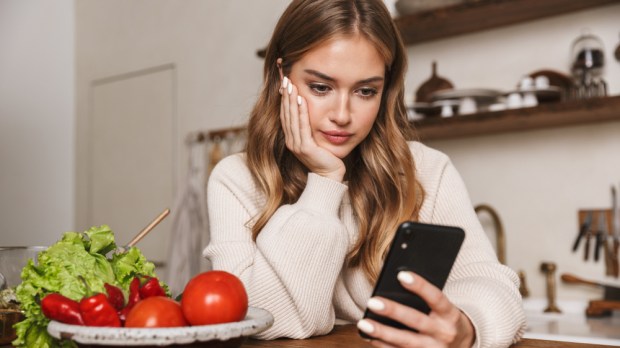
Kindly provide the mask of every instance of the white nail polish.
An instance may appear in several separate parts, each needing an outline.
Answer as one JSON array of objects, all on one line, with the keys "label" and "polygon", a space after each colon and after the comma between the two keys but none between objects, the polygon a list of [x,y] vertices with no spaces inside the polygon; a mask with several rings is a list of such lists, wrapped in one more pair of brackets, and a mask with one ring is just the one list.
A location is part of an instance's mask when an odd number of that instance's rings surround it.
[{"label": "white nail polish", "polygon": [[290,84],[288,84],[288,93],[291,94],[293,90],[293,88],[292,83]]},{"label": "white nail polish", "polygon": [[367,303],[368,308],[369,308],[374,311],[380,311],[385,309],[385,305],[381,300],[374,298],[370,298]]},{"label": "white nail polish", "polygon": [[403,283],[409,284],[413,284],[414,283],[414,279],[413,275],[409,272],[404,271],[400,271],[397,276],[397,279]]},{"label": "white nail polish", "polygon": [[287,88],[288,84],[288,78],[286,77],[283,78],[282,86],[283,88]]},{"label": "white nail polish", "polygon": [[363,319],[359,321],[358,321],[357,325],[358,329],[359,329],[364,332],[369,334],[373,332],[374,332],[374,326],[369,322]]},{"label": "white nail polish", "polygon": [[300,107],[302,104],[302,100],[301,96],[298,95],[297,98],[297,102]]}]

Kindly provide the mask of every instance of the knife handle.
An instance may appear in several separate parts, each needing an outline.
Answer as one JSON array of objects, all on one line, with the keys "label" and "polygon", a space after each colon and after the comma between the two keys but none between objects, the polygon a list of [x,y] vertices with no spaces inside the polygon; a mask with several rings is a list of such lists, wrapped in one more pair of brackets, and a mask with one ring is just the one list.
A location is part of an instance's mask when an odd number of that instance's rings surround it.
[{"label": "knife handle", "polygon": [[590,233],[587,233],[585,237],[586,238],[584,252],[584,260],[587,261],[588,261],[589,257],[590,245]]},{"label": "knife handle", "polygon": [[574,253],[577,250],[580,243],[587,231],[588,227],[589,226],[585,223],[583,223],[580,228],[580,230],[574,243],[572,249]]},{"label": "knife handle", "polygon": [[561,280],[566,283],[575,284],[582,284],[596,286],[602,286],[602,284],[592,281],[581,278],[569,273],[565,273],[561,275]]},{"label": "knife handle", "polygon": [[603,233],[604,232],[600,231],[596,233],[595,238],[594,260],[596,262],[598,262],[600,255],[600,250],[603,245]]}]

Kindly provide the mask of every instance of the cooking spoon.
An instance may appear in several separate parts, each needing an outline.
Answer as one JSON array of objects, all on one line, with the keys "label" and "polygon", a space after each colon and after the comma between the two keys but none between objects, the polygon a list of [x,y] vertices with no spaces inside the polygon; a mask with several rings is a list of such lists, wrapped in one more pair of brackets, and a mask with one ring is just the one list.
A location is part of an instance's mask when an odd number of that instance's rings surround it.
[{"label": "cooking spoon", "polygon": [[144,237],[155,227],[170,213],[170,209],[167,208],[161,213],[152,221],[144,228],[124,247],[118,247],[117,253],[122,253],[136,244]]}]

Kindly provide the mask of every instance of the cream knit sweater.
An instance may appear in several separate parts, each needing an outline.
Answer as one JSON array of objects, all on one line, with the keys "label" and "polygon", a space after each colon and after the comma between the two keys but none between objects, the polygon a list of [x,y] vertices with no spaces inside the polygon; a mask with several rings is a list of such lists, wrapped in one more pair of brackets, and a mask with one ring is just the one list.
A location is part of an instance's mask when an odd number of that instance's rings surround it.
[{"label": "cream knit sweater", "polygon": [[[212,261],[214,269],[226,270],[240,277],[248,292],[250,305],[268,310],[275,316],[274,326],[257,336],[265,340],[281,337],[302,338],[329,333],[337,321],[355,322],[361,318],[373,288],[359,268],[349,268],[345,263],[345,256],[356,240],[357,230],[345,184],[310,173],[306,187],[296,204],[280,206],[253,243],[248,225],[253,217],[260,213],[266,198],[257,188],[246,165],[244,154],[236,154],[223,159],[214,169],[209,179],[208,190],[208,206],[211,240],[202,254]],[[498,263],[496,256],[477,218],[462,180],[447,156],[416,142],[410,142],[410,147],[416,164],[417,176],[426,191],[426,197],[420,212],[419,222],[458,226],[466,230],[466,238],[444,289],[449,299],[469,317],[476,330],[476,347],[506,347],[523,335],[525,319],[520,295],[518,291],[518,278],[512,270]]]}]

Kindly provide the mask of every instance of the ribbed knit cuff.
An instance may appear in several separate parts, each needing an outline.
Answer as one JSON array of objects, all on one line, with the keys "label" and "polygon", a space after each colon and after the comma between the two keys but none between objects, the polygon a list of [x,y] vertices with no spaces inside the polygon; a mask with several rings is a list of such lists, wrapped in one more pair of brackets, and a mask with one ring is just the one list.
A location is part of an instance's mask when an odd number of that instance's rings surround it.
[{"label": "ribbed knit cuff", "polygon": [[306,187],[298,200],[297,204],[317,213],[338,216],[338,212],[343,198],[348,189],[348,186],[342,183],[319,175],[314,173],[309,173]]}]

